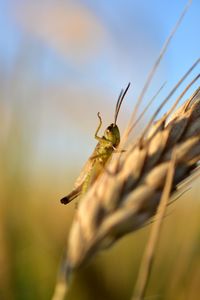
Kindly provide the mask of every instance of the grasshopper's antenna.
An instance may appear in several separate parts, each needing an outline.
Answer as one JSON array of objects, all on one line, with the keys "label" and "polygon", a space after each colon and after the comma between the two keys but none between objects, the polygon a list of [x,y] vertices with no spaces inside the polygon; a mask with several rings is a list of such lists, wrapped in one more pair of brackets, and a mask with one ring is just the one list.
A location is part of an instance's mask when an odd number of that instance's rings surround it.
[{"label": "grasshopper's antenna", "polygon": [[117,119],[121,105],[126,94],[129,88],[131,83],[129,82],[125,90],[122,89],[119,95],[116,106],[114,120],[114,125],[116,125]]}]

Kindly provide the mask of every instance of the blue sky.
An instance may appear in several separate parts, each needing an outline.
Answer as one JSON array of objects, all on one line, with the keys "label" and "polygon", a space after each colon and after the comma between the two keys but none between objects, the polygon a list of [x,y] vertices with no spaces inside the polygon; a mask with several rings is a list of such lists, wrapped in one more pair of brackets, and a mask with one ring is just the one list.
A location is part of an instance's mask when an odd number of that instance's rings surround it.
[{"label": "blue sky", "polygon": [[[146,77],[162,46],[184,8],[186,1],[130,0],[121,1],[105,0],[94,1],[90,0],[60,1],[0,0],[0,53],[1,75],[6,84],[7,88],[13,92],[14,97],[5,97],[4,101],[17,102],[19,107],[26,107],[26,118],[29,122],[34,117],[41,121],[38,139],[43,159],[49,156],[77,156],[81,146],[83,153],[89,153],[91,149],[91,139],[95,143],[92,136],[97,123],[96,112],[99,111],[103,112],[106,125],[110,121],[117,96],[121,88],[131,81],[132,85],[125,103],[120,116],[125,121],[127,112],[132,110],[134,101],[139,93]],[[170,46],[152,85],[149,92],[149,98],[159,87],[167,79],[167,88],[162,95],[166,95],[169,90],[200,55],[200,41],[199,37],[200,19],[200,1],[194,0]],[[75,40],[68,36],[70,40],[65,42],[65,31],[63,40],[59,29],[62,24],[53,16],[59,11],[63,22],[70,21],[76,31],[76,16],[83,16],[88,31],[82,40],[75,36]],[[49,20],[49,14],[54,22],[48,24],[45,20]],[[189,79],[199,72],[198,66]],[[52,93],[46,97],[46,91],[52,89]],[[16,83],[13,78],[17,80],[19,85],[16,90]],[[51,32],[50,41],[47,34]],[[55,25],[57,29],[56,35],[54,29]],[[70,29],[66,27],[66,31]]]},{"label": "blue sky", "polygon": [[[123,1],[101,1],[84,0],[80,1],[65,1],[67,7],[68,3],[76,3],[91,10],[100,20],[105,26],[113,40],[115,47],[120,47],[120,51],[125,57],[126,64],[130,63],[132,52],[134,55],[134,48],[140,47],[135,45],[135,41],[138,42],[138,36],[141,35],[141,39],[149,39],[156,49],[154,50],[156,54],[175,23],[186,2],[187,1],[138,1],[133,1],[129,0]],[[183,72],[199,55],[200,46],[199,35],[200,22],[199,18],[200,8],[200,2],[195,0],[192,5],[176,35],[166,57],[167,63],[166,63],[170,73],[170,78],[178,78]],[[21,45],[23,39],[25,39],[25,33],[19,25],[18,28],[10,13],[13,5],[17,6],[20,2],[23,8],[23,3],[31,3],[31,1],[16,1],[1,0],[0,21],[0,50],[1,60],[8,68],[12,65]],[[116,81],[122,82],[127,81],[122,79],[120,74],[116,74],[116,61],[112,61],[112,52],[109,48],[105,46],[95,62],[95,59],[88,67],[87,65],[90,79],[103,80],[102,78],[106,76],[106,81],[109,80],[112,84]],[[74,68],[72,63],[70,66],[70,60],[63,62],[61,57],[55,52],[47,48],[42,50],[45,52],[45,60],[43,64],[47,78],[51,78],[55,80],[60,77],[69,75],[70,76],[84,77],[81,71]],[[105,68],[109,63],[109,59],[111,68]],[[52,1],[46,1],[48,6]],[[34,44],[34,37],[27,37],[33,40]],[[48,67],[45,67],[45,61]],[[132,57],[133,63],[135,59]],[[41,49],[44,46],[40,45]],[[152,62],[149,62],[149,67]]]}]

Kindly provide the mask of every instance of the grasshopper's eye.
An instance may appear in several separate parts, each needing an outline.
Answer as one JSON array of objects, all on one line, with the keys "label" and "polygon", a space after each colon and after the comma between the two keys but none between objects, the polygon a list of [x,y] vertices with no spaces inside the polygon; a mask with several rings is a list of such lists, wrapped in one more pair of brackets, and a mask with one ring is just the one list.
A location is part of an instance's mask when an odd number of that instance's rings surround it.
[{"label": "grasshopper's eye", "polygon": [[114,127],[112,123],[107,129],[109,133],[110,132],[112,131]]}]

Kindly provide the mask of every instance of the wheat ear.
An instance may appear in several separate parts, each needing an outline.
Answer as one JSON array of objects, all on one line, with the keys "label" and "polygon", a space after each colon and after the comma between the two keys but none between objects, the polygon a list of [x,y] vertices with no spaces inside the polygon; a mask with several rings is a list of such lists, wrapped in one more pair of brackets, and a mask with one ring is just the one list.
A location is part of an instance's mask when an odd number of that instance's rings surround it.
[{"label": "wheat ear", "polygon": [[176,148],[176,160],[171,192],[172,194],[176,189],[178,184],[184,179],[188,177],[195,168],[200,157],[200,87],[168,120],[165,116],[152,125],[147,135],[135,145],[131,146],[120,162],[119,169],[116,173],[105,171],[92,187],[81,201],[74,220],[69,237],[67,260],[67,274],[71,274],[72,271],[77,269],[101,249],[109,246],[122,236],[139,228],[155,214],[162,194],[171,158],[172,153]]}]

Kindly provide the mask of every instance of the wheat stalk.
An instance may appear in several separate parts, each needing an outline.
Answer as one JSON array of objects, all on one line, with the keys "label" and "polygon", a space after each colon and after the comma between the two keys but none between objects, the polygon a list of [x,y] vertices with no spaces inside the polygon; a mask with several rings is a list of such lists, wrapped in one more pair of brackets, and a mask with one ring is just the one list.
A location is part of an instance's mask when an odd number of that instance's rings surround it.
[{"label": "wheat stalk", "polygon": [[67,272],[68,274],[77,269],[101,249],[107,247],[126,234],[139,228],[152,217],[155,213],[161,197],[165,182],[167,173],[171,159],[172,150],[176,149],[176,156],[175,169],[171,193],[176,190],[177,185],[184,179],[190,175],[191,171],[195,169],[197,163],[200,157],[200,88],[179,109],[167,120],[165,116],[151,126],[147,136],[133,146],[131,145],[124,158],[120,160],[119,170],[115,173],[112,171],[105,171],[81,201],[74,220],[69,237],[67,260]]}]

